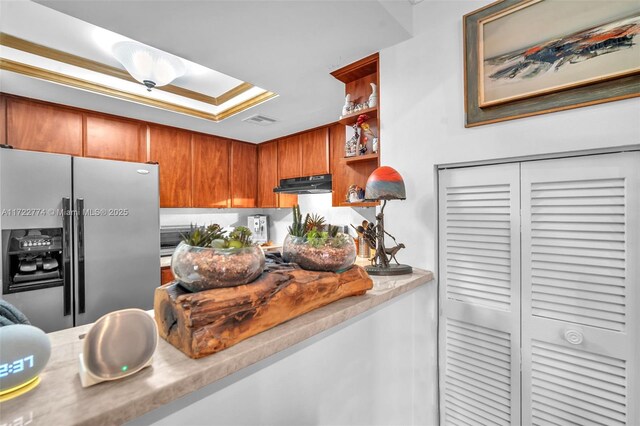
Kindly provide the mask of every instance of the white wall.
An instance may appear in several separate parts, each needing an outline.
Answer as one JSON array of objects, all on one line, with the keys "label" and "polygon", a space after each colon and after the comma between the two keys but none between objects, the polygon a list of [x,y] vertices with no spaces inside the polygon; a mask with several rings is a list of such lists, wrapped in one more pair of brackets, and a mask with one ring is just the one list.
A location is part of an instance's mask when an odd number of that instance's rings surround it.
[{"label": "white wall", "polygon": [[381,163],[396,168],[404,178],[407,188],[407,201],[389,202],[386,212],[386,228],[408,247],[401,252],[402,261],[435,271],[436,205],[434,166],[440,164],[627,145],[640,143],[640,99],[632,99],[472,128],[464,128],[462,16],[491,2],[485,1],[427,0],[414,7],[414,38],[381,52]]},{"label": "white wall", "polygon": [[[371,221],[375,221],[375,208],[354,208],[346,207],[332,208],[332,194],[315,194],[313,195],[299,195],[298,200],[302,213],[315,213],[325,217],[327,223],[334,225],[356,225],[361,224],[363,220]],[[355,231],[349,226],[349,231],[352,236],[355,236]]]},{"label": "white wall", "polygon": [[[405,179],[408,200],[390,202],[386,208],[385,228],[408,247],[399,254],[401,261],[436,272],[437,204],[436,165],[441,164],[620,146],[640,143],[640,99],[633,99],[467,129],[464,124],[462,16],[493,1],[426,1],[414,6],[414,38],[382,51],[380,60],[381,138],[381,163],[396,168]],[[425,323],[425,335],[432,351],[424,361],[428,368],[428,385],[423,404],[432,415],[426,424],[436,424],[437,402],[437,337],[436,321]],[[427,301],[434,311],[437,307],[437,296]]]},{"label": "white wall", "polygon": [[[332,207],[332,194],[327,194],[299,195],[298,200],[302,214],[313,213],[323,216],[329,224],[336,225],[358,225],[364,220],[371,221],[375,221],[375,209],[371,208],[354,208],[342,207],[336,208]],[[269,215],[271,220],[270,231],[270,236],[273,241],[278,244],[282,244],[288,232],[287,230],[293,220],[292,209],[289,208],[285,209],[265,209],[264,212]],[[355,231],[349,226],[349,234],[356,237]]]},{"label": "white wall", "polygon": [[260,209],[216,209],[194,208],[164,208],[160,210],[160,227],[169,226],[208,225],[215,222],[223,227],[247,226],[247,216],[255,214],[263,214],[264,210]]}]

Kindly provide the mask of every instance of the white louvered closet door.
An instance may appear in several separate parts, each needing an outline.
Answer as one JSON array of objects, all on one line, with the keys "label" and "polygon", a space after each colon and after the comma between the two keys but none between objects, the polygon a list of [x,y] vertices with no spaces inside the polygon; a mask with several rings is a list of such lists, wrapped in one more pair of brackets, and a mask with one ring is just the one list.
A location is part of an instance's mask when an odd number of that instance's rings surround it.
[{"label": "white louvered closet door", "polygon": [[640,425],[638,384],[640,363],[639,333],[640,283],[638,268],[640,261],[640,230],[638,225],[640,213],[640,153],[636,152],[522,163],[522,282],[523,424],[552,425]]},{"label": "white louvered closet door", "polygon": [[519,164],[444,170],[440,172],[439,198],[440,220],[440,376],[441,425],[514,425],[520,423],[520,368],[519,363],[520,329],[520,303]]}]

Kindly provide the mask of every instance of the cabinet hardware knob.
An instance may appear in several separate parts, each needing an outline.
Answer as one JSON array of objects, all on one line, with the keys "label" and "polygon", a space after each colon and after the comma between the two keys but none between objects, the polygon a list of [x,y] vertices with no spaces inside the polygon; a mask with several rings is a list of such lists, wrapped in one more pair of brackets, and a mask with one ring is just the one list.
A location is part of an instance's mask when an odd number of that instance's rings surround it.
[{"label": "cabinet hardware knob", "polygon": [[567,342],[574,345],[578,345],[582,343],[584,339],[584,338],[583,334],[579,331],[575,330],[567,330],[564,334],[564,336]]}]

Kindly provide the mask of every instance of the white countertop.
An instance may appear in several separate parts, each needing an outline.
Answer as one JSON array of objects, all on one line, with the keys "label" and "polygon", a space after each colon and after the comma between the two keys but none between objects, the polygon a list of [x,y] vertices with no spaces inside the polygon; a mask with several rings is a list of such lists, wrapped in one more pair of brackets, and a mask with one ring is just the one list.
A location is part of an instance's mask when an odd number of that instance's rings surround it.
[{"label": "white countertop", "polygon": [[12,422],[22,419],[23,424],[30,420],[32,425],[106,425],[121,424],[197,390],[365,312],[379,305],[431,281],[434,277],[431,272],[415,269],[413,274],[393,277],[373,277],[374,287],[364,295],[345,298],[291,320],[239,343],[223,351],[201,359],[190,359],[164,340],[160,340],[151,366],[132,376],[116,381],[102,383],[89,388],[81,388],[78,372],[78,358],[82,345],[80,337],[88,331],[90,324],[49,334],[52,345],[52,356],[41,376],[42,381],[37,388],[26,394],[0,404],[0,424],[17,424]]}]

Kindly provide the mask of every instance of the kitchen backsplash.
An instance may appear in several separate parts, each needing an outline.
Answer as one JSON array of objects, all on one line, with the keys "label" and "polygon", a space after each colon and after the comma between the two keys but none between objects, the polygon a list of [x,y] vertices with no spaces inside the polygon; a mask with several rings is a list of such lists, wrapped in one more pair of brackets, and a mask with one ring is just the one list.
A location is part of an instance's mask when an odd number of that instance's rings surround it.
[{"label": "kitchen backsplash", "polygon": [[247,217],[254,214],[262,214],[263,209],[228,209],[184,208],[162,208],[160,211],[160,226],[182,226],[192,224],[203,225],[213,223],[217,223],[224,227],[238,226],[241,225],[246,226],[247,222]]},{"label": "kitchen backsplash", "polygon": [[[248,216],[259,214],[269,215],[270,227],[270,239],[276,244],[281,244],[287,234],[287,227],[291,224],[292,218],[291,208],[273,209],[186,209],[162,208],[160,212],[160,226],[182,226],[192,224],[203,225],[213,223],[217,223],[224,227],[246,226]],[[303,213],[316,213],[324,216],[328,223],[339,225],[359,224],[364,220],[375,221],[375,208],[337,208],[331,207],[331,193],[327,194],[299,195],[299,204]],[[350,228],[350,234],[355,235],[354,231]]]},{"label": "kitchen backsplash", "polygon": [[[360,224],[364,220],[371,221],[375,221],[376,208],[351,208],[341,207],[339,208],[331,207],[332,201],[332,193],[327,194],[299,195],[299,204],[303,213],[316,213],[325,217],[327,223],[338,225]],[[355,231],[350,227],[350,234],[355,236]]]}]

